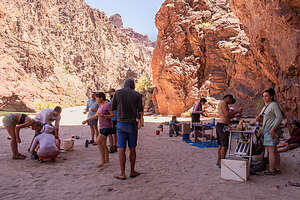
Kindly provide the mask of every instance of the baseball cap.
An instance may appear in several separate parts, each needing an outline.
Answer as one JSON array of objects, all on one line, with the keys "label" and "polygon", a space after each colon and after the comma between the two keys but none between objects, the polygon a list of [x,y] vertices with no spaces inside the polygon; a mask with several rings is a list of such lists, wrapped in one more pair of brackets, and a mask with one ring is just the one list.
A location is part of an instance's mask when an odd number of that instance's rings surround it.
[{"label": "baseball cap", "polygon": [[222,98],[224,99],[228,97],[232,99],[232,104],[236,103],[236,99],[232,96],[234,95],[228,94],[227,94]]}]

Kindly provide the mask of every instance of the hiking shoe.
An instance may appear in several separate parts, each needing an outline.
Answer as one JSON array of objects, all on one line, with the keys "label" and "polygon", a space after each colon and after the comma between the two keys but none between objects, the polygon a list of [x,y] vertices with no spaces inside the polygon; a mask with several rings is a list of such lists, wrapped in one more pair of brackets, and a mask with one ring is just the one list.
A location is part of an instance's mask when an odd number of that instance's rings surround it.
[{"label": "hiking shoe", "polygon": [[114,153],[115,151],[114,152],[114,147],[112,145],[109,150],[109,153]]},{"label": "hiking shoe", "polygon": [[90,140],[89,143],[90,144],[94,144],[94,140]]}]

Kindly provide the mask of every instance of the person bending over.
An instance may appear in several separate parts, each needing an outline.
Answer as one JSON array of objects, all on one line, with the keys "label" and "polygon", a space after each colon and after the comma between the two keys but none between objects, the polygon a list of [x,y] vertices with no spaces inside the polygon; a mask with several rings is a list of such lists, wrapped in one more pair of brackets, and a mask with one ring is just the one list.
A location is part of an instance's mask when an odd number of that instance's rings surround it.
[{"label": "person bending over", "polygon": [[[35,120],[41,122],[43,124],[52,124],[55,120],[55,136],[58,140],[59,136],[59,128],[61,117],[62,108],[59,106],[57,106],[53,109],[45,109],[41,111],[36,115]],[[40,134],[40,132],[36,132],[36,135]]]},{"label": "person bending over", "polygon": [[10,136],[11,138],[10,144],[12,153],[13,154],[12,158],[15,159],[24,159],[27,157],[18,152],[18,143],[21,143],[20,134],[20,129],[28,127],[32,127],[32,130],[38,131],[42,129],[42,125],[40,122],[36,121],[29,117],[25,114],[7,114],[3,119],[3,125]]}]

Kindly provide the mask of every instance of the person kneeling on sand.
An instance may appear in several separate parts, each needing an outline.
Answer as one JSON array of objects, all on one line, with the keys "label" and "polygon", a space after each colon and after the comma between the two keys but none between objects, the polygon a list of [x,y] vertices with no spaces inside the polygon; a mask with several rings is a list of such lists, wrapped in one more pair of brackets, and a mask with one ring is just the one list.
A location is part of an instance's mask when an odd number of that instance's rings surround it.
[{"label": "person kneeling on sand", "polygon": [[33,144],[31,148],[31,153],[34,154],[35,150],[40,160],[45,159],[51,158],[54,159],[59,153],[59,143],[55,138],[55,127],[54,127],[51,125],[47,124],[43,126],[42,133],[34,138]]},{"label": "person kneeling on sand", "polygon": [[109,162],[109,153],[106,142],[107,140],[107,136],[112,133],[112,118],[114,115],[111,104],[110,102],[107,102],[105,94],[102,92],[100,92],[96,94],[96,101],[98,102],[99,106],[97,113],[93,116],[82,122],[82,124],[86,124],[87,122],[98,118],[100,130],[100,134],[98,136],[96,140],[96,144],[98,145],[99,150],[101,154],[101,161],[98,167],[102,167],[104,164]]},{"label": "person kneeling on sand", "polygon": [[277,148],[281,148],[278,151],[279,153],[294,149],[300,146],[300,123],[295,120],[291,120],[291,122],[290,122],[292,130],[291,129],[290,137],[287,141],[283,142],[278,145],[277,144]]},{"label": "person kneeling on sand", "polygon": [[171,137],[173,137],[174,133],[175,133],[176,138],[179,134],[180,127],[178,126],[180,126],[180,122],[176,120],[178,119],[177,118],[176,116],[172,116],[172,119],[169,124],[169,136]]},{"label": "person kneeling on sand", "polygon": [[32,119],[25,114],[7,114],[3,119],[3,125],[9,134],[11,138],[10,144],[13,155],[13,159],[24,159],[27,157],[18,152],[18,143],[22,143],[19,135],[20,131],[20,129],[28,127],[32,127],[32,131],[33,130],[37,131],[42,129],[42,124]]}]

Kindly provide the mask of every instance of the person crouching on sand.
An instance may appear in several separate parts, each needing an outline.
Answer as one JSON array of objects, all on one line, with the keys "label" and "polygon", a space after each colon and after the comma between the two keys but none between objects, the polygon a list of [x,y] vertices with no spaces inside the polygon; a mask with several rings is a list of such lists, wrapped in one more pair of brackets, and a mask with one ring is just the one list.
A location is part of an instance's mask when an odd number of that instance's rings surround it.
[{"label": "person crouching on sand", "polygon": [[45,158],[52,158],[54,159],[59,153],[59,143],[57,139],[55,139],[55,127],[54,127],[51,125],[47,124],[43,126],[42,133],[34,138],[33,144],[31,148],[31,153],[34,153],[35,149],[37,154],[40,159]]},{"label": "person crouching on sand", "polygon": [[101,156],[101,161],[98,167],[102,167],[104,164],[109,162],[109,153],[106,142],[107,140],[107,136],[112,133],[112,117],[114,117],[114,112],[113,114],[111,103],[107,102],[105,94],[102,92],[100,92],[96,94],[96,101],[98,102],[99,106],[97,113],[93,116],[82,122],[82,124],[86,124],[89,121],[98,118],[100,130],[100,134],[98,136],[96,140]]},{"label": "person crouching on sand", "polygon": [[31,129],[37,131],[42,129],[42,125],[40,122],[36,121],[29,117],[25,114],[7,114],[3,119],[3,124],[5,128],[9,134],[11,138],[11,150],[13,155],[13,159],[24,159],[27,157],[18,152],[18,144],[16,143],[21,143],[21,140],[19,135],[20,131],[20,129],[28,127],[29,127],[33,128]]}]

